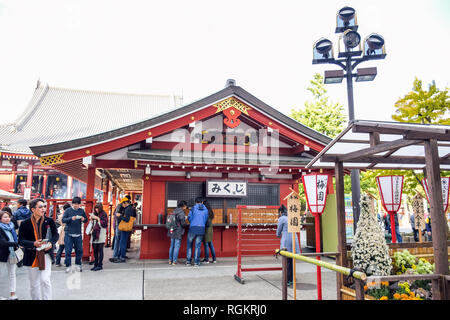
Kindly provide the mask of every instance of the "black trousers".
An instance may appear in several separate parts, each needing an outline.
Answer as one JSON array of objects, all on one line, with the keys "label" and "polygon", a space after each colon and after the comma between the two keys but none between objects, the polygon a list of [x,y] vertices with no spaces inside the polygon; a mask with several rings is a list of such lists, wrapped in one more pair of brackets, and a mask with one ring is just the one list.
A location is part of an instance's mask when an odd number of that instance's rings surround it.
[{"label": "black trousers", "polygon": [[104,246],[104,243],[93,243],[92,246],[93,246],[94,254],[94,266],[97,267],[102,267],[104,254],[103,250]]}]

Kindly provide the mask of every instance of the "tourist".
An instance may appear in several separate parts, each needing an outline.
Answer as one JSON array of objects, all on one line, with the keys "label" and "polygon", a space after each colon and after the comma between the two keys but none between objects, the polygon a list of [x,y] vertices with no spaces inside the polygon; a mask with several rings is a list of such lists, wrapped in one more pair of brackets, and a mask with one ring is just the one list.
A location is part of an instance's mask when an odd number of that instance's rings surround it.
[{"label": "tourist", "polygon": [[[276,232],[276,237],[281,237],[280,244],[280,249],[284,249],[291,252],[293,251],[293,234],[288,232],[288,225],[287,208],[282,204],[278,210],[279,215],[278,224]],[[287,285],[290,286],[293,284],[293,263],[292,258],[287,258]],[[300,251],[299,245],[297,237],[295,237],[295,250],[298,254]]]},{"label": "tourist", "polygon": [[65,234],[65,225],[62,221],[63,216],[65,211],[66,210],[72,206],[68,203],[65,203],[62,208],[62,211],[58,217],[58,220],[60,224],[60,227],[58,227],[59,237],[57,244],[58,242],[58,250],[56,254],[56,266],[60,267],[62,266],[60,262],[62,254],[65,248],[64,242]]},{"label": "tourist", "polygon": [[116,208],[114,212],[114,221],[113,225],[114,231],[113,246],[112,244],[113,253],[113,257],[109,259],[111,262],[115,262],[119,257],[120,245],[119,246],[120,240],[120,230],[118,229],[119,223],[119,217],[123,215],[125,210],[125,208],[123,205],[124,202],[131,199],[130,196],[126,195],[120,202],[118,206]]},{"label": "tourist", "polygon": [[[50,257],[52,246],[58,239],[58,234],[54,219],[45,216],[46,210],[45,200],[38,198],[30,201],[30,209],[32,213],[31,218],[23,221],[20,226],[19,231],[19,245],[25,248],[24,252],[23,265],[27,267],[30,282],[31,296],[33,300],[52,300],[52,287],[50,278],[51,274],[51,257]],[[48,237],[51,232],[51,238]]]},{"label": "tourist", "polygon": [[11,208],[7,206],[6,206],[0,210],[7,212],[7,214],[8,212],[11,218],[11,221],[14,225],[15,230],[18,230],[19,228],[19,224],[16,219],[13,213],[12,212]]},{"label": "tourist", "polygon": [[208,219],[206,225],[205,236],[203,242],[203,243],[205,250],[205,258],[201,261],[207,264],[209,264],[209,252],[211,252],[212,261],[210,262],[215,263],[216,263],[216,257],[215,250],[213,244],[213,225],[212,221],[214,218],[214,213],[208,201],[206,200],[202,203],[204,204],[208,211]]},{"label": "tourist", "polygon": [[11,221],[11,213],[4,211],[0,211],[0,263],[6,267],[9,277],[9,284],[10,300],[18,300],[17,296],[15,295],[16,287],[16,277],[17,261],[15,251],[18,247],[18,240],[14,225]]},{"label": "tourist", "polygon": [[431,220],[431,216],[428,209],[428,216],[425,221],[426,231],[427,241],[432,241],[432,231]]},{"label": "tourist", "polygon": [[415,243],[419,241],[419,239],[418,235],[419,231],[420,230],[416,229],[415,223],[415,219],[414,214],[410,213],[410,223],[413,233]]},{"label": "tourist", "polygon": [[14,213],[14,217],[18,223],[20,226],[20,224],[22,221],[30,218],[32,214],[31,212],[27,207],[28,202],[27,201],[26,199],[20,199],[17,201],[18,207],[18,208]]},{"label": "tourist", "polygon": [[76,270],[80,272],[82,271],[82,256],[83,252],[82,233],[82,223],[87,223],[87,217],[84,210],[80,208],[81,202],[81,197],[74,197],[72,201],[72,206],[66,209],[63,216],[62,223],[66,225],[64,230],[65,232],[64,245],[65,243],[65,260],[66,272],[72,272],[71,259],[71,254],[74,247],[75,250],[76,257],[75,262],[76,266]]},{"label": "tourist", "polygon": [[98,271],[103,269],[104,244],[106,240],[106,234],[108,222],[108,218],[106,212],[105,212],[101,203],[97,203],[94,208],[94,213],[90,215],[90,219],[94,222],[91,235],[91,241],[94,253],[94,267],[90,270],[94,271]]},{"label": "tourist", "polygon": [[120,224],[122,223],[128,224],[132,218],[134,222],[133,216],[134,214],[134,209],[129,198],[124,198],[126,199],[122,202],[122,206],[124,209],[124,215],[118,214],[117,219],[118,228],[120,241],[119,242],[119,248],[118,257],[111,262],[122,263],[126,261],[126,253],[128,236],[132,229],[132,224],[130,229],[128,225],[127,230],[120,230],[121,228]]},{"label": "tourist", "polygon": [[190,225],[187,237],[187,244],[186,265],[190,264],[192,265],[191,259],[192,257],[192,245],[195,241],[195,245],[194,260],[195,266],[200,267],[200,254],[202,241],[205,234],[205,227],[208,217],[208,212],[207,208],[203,204],[203,200],[200,196],[196,198],[196,203],[189,213],[188,218]]},{"label": "tourist", "polygon": [[168,229],[167,236],[171,239],[169,251],[169,265],[176,265],[182,238],[182,237],[185,232],[185,228],[187,225],[185,218],[185,214],[184,210],[188,207],[186,201],[182,200],[178,201],[177,208],[167,217],[166,222],[166,228]]}]

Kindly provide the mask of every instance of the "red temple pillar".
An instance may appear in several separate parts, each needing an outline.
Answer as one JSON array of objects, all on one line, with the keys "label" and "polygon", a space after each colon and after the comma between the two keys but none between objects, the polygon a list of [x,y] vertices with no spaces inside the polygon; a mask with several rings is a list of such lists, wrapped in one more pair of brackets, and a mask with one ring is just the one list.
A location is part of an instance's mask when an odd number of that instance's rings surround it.
[{"label": "red temple pillar", "polygon": [[67,191],[66,198],[68,199],[72,199],[73,189],[73,180],[72,176],[67,176],[67,189],[66,193]]},{"label": "red temple pillar", "polygon": [[[89,166],[87,171],[86,201],[85,210],[87,216],[89,217],[89,214],[93,212],[93,208],[94,190],[95,184],[96,168],[92,166]],[[84,259],[88,259],[90,255],[90,236],[84,235],[83,244],[83,257]],[[88,226],[86,222],[85,227]]]},{"label": "red temple pillar", "polygon": [[12,165],[12,169],[10,189],[9,191],[12,192],[16,191],[15,190],[15,183],[16,179],[17,171],[18,162],[15,160],[10,160],[10,161]]},{"label": "red temple pillar", "polygon": [[44,199],[46,198],[47,184],[48,176],[47,172],[44,172],[43,177],[43,181],[42,194],[42,198]]},{"label": "red temple pillar", "polygon": [[28,188],[32,188],[33,180],[34,163],[32,162],[31,161],[28,165],[27,178],[26,183],[26,187]]},{"label": "red temple pillar", "polygon": [[[143,178],[142,199],[142,212],[141,210],[142,218],[142,224],[150,224],[151,208],[150,196],[151,194],[151,175],[143,175],[142,180]],[[140,259],[145,259],[148,251],[149,251],[150,240],[149,235],[150,229],[142,230],[141,237]]]}]

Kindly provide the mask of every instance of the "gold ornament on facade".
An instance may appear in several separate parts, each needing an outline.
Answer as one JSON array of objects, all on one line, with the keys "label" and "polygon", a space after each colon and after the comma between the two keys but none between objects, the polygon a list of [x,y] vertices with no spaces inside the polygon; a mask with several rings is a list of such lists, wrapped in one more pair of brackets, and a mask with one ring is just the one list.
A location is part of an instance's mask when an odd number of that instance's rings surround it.
[{"label": "gold ornament on facade", "polygon": [[65,154],[63,153],[59,154],[41,157],[39,158],[41,165],[52,165],[66,162],[62,159],[62,156]]},{"label": "gold ornament on facade", "polygon": [[[217,109],[216,113],[222,112],[222,111],[232,107],[238,110],[247,115],[248,115],[248,110],[251,110],[251,108],[239,100],[233,97],[231,97],[214,104],[214,105]],[[234,114],[234,110],[233,113],[231,114]]]}]

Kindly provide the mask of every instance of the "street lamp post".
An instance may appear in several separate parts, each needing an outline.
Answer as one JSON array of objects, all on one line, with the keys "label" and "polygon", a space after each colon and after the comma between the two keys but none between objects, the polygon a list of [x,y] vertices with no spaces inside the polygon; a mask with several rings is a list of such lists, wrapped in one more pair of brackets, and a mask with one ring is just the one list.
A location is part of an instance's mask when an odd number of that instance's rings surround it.
[{"label": "street lamp post", "polygon": [[[356,13],[354,9],[350,7],[344,7],[337,12],[337,23],[335,33],[341,34],[338,45],[338,58],[334,59],[333,45],[331,41],[327,39],[321,38],[314,44],[313,53],[313,64],[321,64],[328,63],[338,65],[343,70],[337,70],[325,71],[324,84],[340,83],[346,77],[348,103],[349,123],[355,121],[353,91],[353,77],[356,82],[367,81],[372,81],[375,77],[377,73],[376,67],[368,68],[359,68],[356,73],[353,73],[354,69],[362,62],[370,60],[380,59],[384,59],[386,55],[383,37],[373,33],[364,39],[363,48],[361,48],[361,38],[357,31],[358,27],[357,22]],[[356,226],[359,219],[360,211],[359,200],[360,202],[360,178],[358,169],[351,169],[352,199],[354,223],[354,230],[356,230]]]}]

